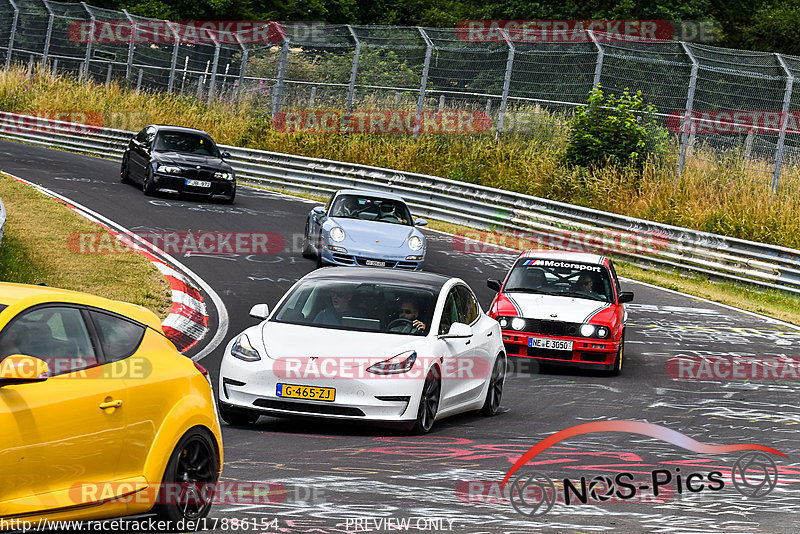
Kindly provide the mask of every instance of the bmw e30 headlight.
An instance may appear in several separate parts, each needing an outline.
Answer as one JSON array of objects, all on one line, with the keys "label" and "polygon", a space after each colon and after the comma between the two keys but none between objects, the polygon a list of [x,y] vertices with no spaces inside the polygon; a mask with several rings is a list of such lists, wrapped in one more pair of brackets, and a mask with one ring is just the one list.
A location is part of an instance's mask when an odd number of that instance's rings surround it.
[{"label": "bmw e30 headlight", "polygon": [[580,327],[580,334],[584,337],[591,337],[595,332],[595,326],[590,324],[582,324]]},{"label": "bmw e30 headlight", "polygon": [[409,238],[408,243],[409,248],[413,251],[417,251],[421,249],[423,247],[423,243],[421,238],[417,236],[413,236]]},{"label": "bmw e30 headlight", "polygon": [[345,240],[346,234],[342,228],[337,226],[331,229],[329,233],[330,239],[335,242],[341,242]]}]

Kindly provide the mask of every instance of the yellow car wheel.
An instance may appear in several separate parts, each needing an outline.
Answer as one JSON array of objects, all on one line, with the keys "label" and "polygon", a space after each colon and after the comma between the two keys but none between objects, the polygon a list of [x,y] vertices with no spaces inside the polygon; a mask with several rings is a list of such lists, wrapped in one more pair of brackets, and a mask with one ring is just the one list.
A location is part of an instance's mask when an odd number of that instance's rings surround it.
[{"label": "yellow car wheel", "polygon": [[216,450],[208,432],[196,427],[190,430],[183,436],[174,449],[166,468],[158,494],[157,504],[154,510],[160,519],[171,521],[174,526],[180,521],[190,520],[195,521],[204,517],[208,514],[214,500],[219,469]]}]

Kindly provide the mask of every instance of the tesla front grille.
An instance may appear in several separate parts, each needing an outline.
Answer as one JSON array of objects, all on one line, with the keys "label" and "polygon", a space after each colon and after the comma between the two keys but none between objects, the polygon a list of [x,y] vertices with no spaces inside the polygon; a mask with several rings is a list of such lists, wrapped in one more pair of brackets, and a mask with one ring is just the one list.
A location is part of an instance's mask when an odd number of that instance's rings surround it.
[{"label": "tesla front grille", "polygon": [[300,412],[312,414],[329,415],[357,416],[361,417],[366,416],[364,412],[357,408],[341,406],[293,402],[267,399],[257,399],[252,403],[256,406],[271,409],[287,411]]}]

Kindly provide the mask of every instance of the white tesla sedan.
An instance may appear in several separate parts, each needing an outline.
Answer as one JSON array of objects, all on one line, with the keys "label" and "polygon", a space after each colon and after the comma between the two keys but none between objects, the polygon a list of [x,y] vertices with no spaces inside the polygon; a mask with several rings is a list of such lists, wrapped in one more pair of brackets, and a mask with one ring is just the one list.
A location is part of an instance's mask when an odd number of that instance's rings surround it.
[{"label": "white tesla sedan", "polygon": [[392,422],[421,433],[428,432],[437,418],[477,409],[490,416],[499,410],[506,373],[506,358],[499,324],[482,311],[472,290],[460,279],[429,273],[392,271],[376,268],[331,267],[314,271],[295,283],[270,314],[265,304],[255,304],[250,315],[265,320],[239,334],[227,345],[220,369],[220,415],[229,424],[240,425],[253,424],[260,415],[315,416],[335,419]]}]

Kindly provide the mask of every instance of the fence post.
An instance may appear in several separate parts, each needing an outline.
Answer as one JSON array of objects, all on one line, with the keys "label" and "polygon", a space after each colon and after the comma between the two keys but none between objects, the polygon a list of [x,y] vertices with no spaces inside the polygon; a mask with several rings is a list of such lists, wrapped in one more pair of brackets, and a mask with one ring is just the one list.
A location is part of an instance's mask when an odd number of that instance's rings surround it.
[{"label": "fence post", "polygon": [[686,128],[687,124],[691,124],[693,129],[695,122],[690,120],[693,110],[693,103],[697,80],[699,63],[691,50],[684,41],[680,44],[692,63],[686,103],[686,109],[680,121],[681,135],[681,140],[679,157],[675,185],[675,189],[677,189],[677,181],[682,175],[684,169],[687,149],[689,142],[689,132]]},{"label": "fence post", "polygon": [[774,54],[786,74],[786,83],[781,118],[782,116],[778,141],[776,146],[775,161],[771,190],[772,196],[777,192],[779,181],[784,149],[784,143],[793,86],[794,78],[784,59],[779,53]]},{"label": "fence post", "polygon": [[209,103],[213,100],[216,88],[216,81],[218,69],[218,64],[220,52],[220,44],[216,37],[210,30],[207,30],[207,34],[211,37],[215,45],[215,49],[213,59],[213,64],[211,72],[208,96],[207,100]]},{"label": "fence post", "polygon": [[502,95],[496,132],[496,137],[502,134],[504,127],[504,123],[507,106],[508,95],[509,93],[515,53],[515,46],[506,33],[504,29],[501,28],[500,30],[505,41],[509,48],[507,59]]},{"label": "fence post", "polygon": [[13,50],[14,42],[18,20],[19,13],[19,9],[13,0],[8,0],[10,4],[14,10],[14,15],[13,15],[8,44],[8,48],[6,58],[6,70],[10,67]]},{"label": "fence post", "polygon": [[135,23],[127,10],[123,8],[122,11],[126,17],[130,26],[130,38],[128,51],[126,65],[126,73],[125,75],[126,81],[129,81],[131,76],[134,52],[135,38]]},{"label": "fence post", "polygon": [[91,32],[90,37],[87,41],[83,76],[84,78],[84,83],[88,83],[89,74],[90,70],[90,61],[92,50],[92,42],[94,37],[95,31],[95,18],[85,1],[82,1],[81,4],[90,17],[91,23]]},{"label": "fence post", "polygon": [[288,49],[289,43],[288,38],[285,38],[282,45],[280,58],[278,68],[277,78],[272,97],[272,107],[271,114],[273,117],[280,111],[283,86],[288,55]]},{"label": "fence post", "polygon": [[587,32],[597,49],[598,53],[593,83],[593,89],[599,88],[600,83],[604,57],[604,51],[602,47],[596,38],[592,30],[587,30]]},{"label": "fence post", "polygon": [[234,101],[238,102],[239,98],[244,82],[246,73],[246,69],[249,57],[249,50],[242,42],[238,33],[234,33],[236,39],[242,50],[242,56],[240,70],[234,93]]},{"label": "fence post", "polygon": [[422,27],[416,26],[419,32],[426,44],[426,50],[419,93],[417,102],[416,119],[414,127],[413,136],[418,137],[421,127],[422,117],[424,109],[424,102],[427,85],[430,63],[432,52],[434,46],[432,41]]},{"label": "fence post", "polygon": [[43,51],[42,63],[42,67],[46,67],[48,58],[53,26],[54,20],[54,14],[50,7],[48,1],[44,0],[43,3],[49,14],[48,23]]},{"label": "fence post", "polygon": [[355,84],[358,70],[361,46],[361,42],[358,38],[352,26],[348,24],[347,27],[351,34],[355,42],[355,48],[350,79],[349,83],[346,108],[348,112],[352,110],[352,106],[354,99]]},{"label": "fence post", "polygon": [[174,88],[175,77],[176,71],[176,66],[179,52],[180,40],[180,35],[176,29],[174,23],[168,21],[168,26],[173,35],[175,42],[172,53],[170,71],[168,86],[168,93],[172,95]]}]

